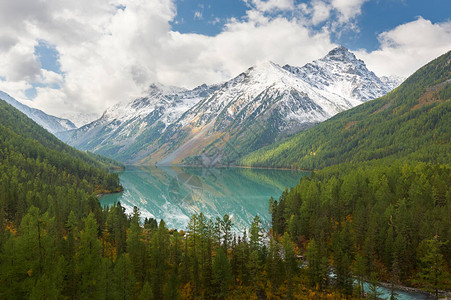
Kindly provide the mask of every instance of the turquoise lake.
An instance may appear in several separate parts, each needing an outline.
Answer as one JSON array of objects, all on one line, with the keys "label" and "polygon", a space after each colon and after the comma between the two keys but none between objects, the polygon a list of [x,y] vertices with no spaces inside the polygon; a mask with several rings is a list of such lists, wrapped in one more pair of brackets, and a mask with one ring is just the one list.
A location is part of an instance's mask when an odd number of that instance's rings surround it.
[{"label": "turquoise lake", "polygon": [[229,215],[233,222],[235,230],[242,230],[249,227],[255,215],[259,215],[265,227],[269,228],[271,217],[267,210],[270,196],[277,200],[285,189],[296,185],[302,176],[308,176],[309,172],[286,170],[233,168],[207,168],[171,167],[128,167],[118,173],[125,192],[107,195],[100,198],[101,206],[110,205],[119,201],[129,214],[135,205],[139,208],[142,217],[151,217],[159,220],[163,218],[169,228],[185,229],[190,217],[194,214],[202,212],[209,218],[221,217],[225,214]]},{"label": "turquoise lake", "polygon": [[[249,227],[255,215],[259,215],[265,227],[270,228],[271,215],[267,211],[270,196],[277,200],[286,188],[295,186],[303,176],[310,176],[309,172],[285,170],[228,168],[210,168],[164,167],[128,167],[118,173],[125,192],[115,194],[105,195],[99,199],[102,206],[108,206],[118,202],[125,208],[127,213],[131,213],[136,205],[140,210],[142,217],[151,217],[159,220],[164,219],[168,228],[185,229],[190,217],[194,214],[202,212],[209,218],[222,217],[225,213],[230,215],[237,232]],[[420,299],[433,299],[427,295],[421,293],[397,291],[397,298],[401,300]],[[390,290],[380,286],[379,290],[382,299],[390,299]]]}]

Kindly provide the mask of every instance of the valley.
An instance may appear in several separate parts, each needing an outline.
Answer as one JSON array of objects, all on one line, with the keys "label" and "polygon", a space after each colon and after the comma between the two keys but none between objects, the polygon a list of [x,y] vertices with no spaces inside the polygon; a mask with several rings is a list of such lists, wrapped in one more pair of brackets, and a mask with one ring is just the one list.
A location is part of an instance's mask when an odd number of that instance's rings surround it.
[{"label": "valley", "polygon": [[[101,118],[77,129],[56,134],[84,152],[64,143],[13,106],[0,100],[0,297],[7,299],[41,298],[102,299],[221,299],[264,298],[407,299],[449,297],[451,244],[451,196],[450,141],[451,52],[447,52],[421,68],[396,88],[366,69],[364,63],[343,47],[337,47],[324,58],[299,68],[268,63],[253,67],[226,83],[187,90],[155,84],[150,87],[148,96],[107,109]],[[408,286],[418,290],[403,292],[399,286]],[[226,168],[237,164],[243,168]]]},{"label": "valley", "polygon": [[451,297],[451,1],[285,0],[116,0],[108,1],[0,0],[0,300],[446,300]]},{"label": "valley", "polygon": [[400,79],[380,78],[366,68],[365,63],[344,47],[339,47],[330,51],[325,57],[301,67],[282,66],[269,62],[252,67],[231,80],[224,83],[209,86],[202,85],[192,90],[188,90],[156,84],[150,86],[148,96],[107,109],[101,118],[78,129],[58,134],[60,139],[82,150],[87,150],[113,158],[128,164],[161,165],[181,164],[186,165],[211,165],[214,156],[214,164],[227,165],[235,164],[245,155],[326,120],[338,113],[388,93],[400,83]]}]

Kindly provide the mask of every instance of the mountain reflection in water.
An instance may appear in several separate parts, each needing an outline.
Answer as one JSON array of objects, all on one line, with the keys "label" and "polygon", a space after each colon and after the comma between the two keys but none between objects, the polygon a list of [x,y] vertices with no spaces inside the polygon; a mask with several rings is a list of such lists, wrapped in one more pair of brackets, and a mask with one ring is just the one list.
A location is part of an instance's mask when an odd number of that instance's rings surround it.
[{"label": "mountain reflection in water", "polygon": [[295,186],[302,176],[308,176],[309,172],[286,170],[261,169],[227,168],[151,167],[128,167],[124,170],[119,172],[121,183],[124,187],[124,192],[116,194],[105,195],[100,200],[101,206],[110,205],[119,201],[127,213],[131,213],[135,205],[139,208],[142,217],[151,217],[159,220],[163,218],[169,228],[185,229],[190,217],[195,213],[203,213],[209,218],[221,217],[225,214],[229,214],[236,229],[240,231],[249,227],[255,215],[259,215],[265,227],[269,227],[271,217],[268,211],[268,202],[271,195],[276,201],[286,188]]}]

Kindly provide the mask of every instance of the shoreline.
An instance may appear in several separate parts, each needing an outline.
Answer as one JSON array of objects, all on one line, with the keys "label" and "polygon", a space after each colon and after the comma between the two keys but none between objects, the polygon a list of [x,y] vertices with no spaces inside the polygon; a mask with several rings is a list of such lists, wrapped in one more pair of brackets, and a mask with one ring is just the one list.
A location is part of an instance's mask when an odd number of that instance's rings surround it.
[{"label": "shoreline", "polygon": [[225,169],[229,168],[250,169],[275,170],[296,171],[309,172],[313,172],[316,170],[303,169],[297,168],[275,167],[255,167],[251,166],[233,165],[228,166],[220,165],[214,166],[192,165],[177,164],[167,165],[138,164],[129,164],[125,166],[124,170],[127,167],[153,167],[157,168],[166,167],[174,167],[195,168],[210,168]]},{"label": "shoreline", "polygon": [[[419,288],[411,287],[403,285],[395,284],[393,284],[393,289],[398,290],[409,293],[416,293],[423,294],[432,298],[435,298],[435,294],[424,290]],[[443,299],[441,298],[447,299],[451,298],[451,291],[439,290],[438,289],[439,298],[437,299]],[[384,288],[391,289],[392,285],[391,283],[387,282],[380,282],[377,284]]]},{"label": "shoreline", "polygon": [[114,191],[106,193],[102,193],[96,194],[96,198],[99,199],[104,196],[114,194],[120,193],[124,192],[124,189],[121,184],[122,189],[121,187],[121,190],[117,191]]}]

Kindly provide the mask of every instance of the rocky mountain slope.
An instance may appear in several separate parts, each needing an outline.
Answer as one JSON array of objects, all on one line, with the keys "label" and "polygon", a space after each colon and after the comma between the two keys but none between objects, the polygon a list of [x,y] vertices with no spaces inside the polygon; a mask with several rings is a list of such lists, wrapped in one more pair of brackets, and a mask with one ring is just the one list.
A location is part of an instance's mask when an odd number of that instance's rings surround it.
[{"label": "rocky mountain slope", "polygon": [[64,132],[62,131],[72,130],[78,128],[69,120],[60,118],[47,114],[41,110],[29,107],[21,103],[6,93],[0,90],[0,98],[20,111],[51,133]]},{"label": "rocky mountain slope", "polygon": [[279,143],[258,150],[245,156],[238,164],[249,166],[282,167],[293,168],[316,169],[347,162],[356,164],[367,161],[380,160],[384,159],[393,161],[403,159],[409,162],[415,160],[436,163],[449,163],[451,148],[451,50],[420,69],[411,76],[395,90],[384,96],[339,114],[332,118],[308,130],[299,133]]},{"label": "rocky mountain slope", "polygon": [[188,90],[158,85],[151,86],[148,96],[123,105],[117,105],[107,110],[100,119],[62,137],[70,144],[81,149],[93,151],[129,163],[136,163],[168,165],[181,163],[210,165],[223,164],[232,164],[244,155],[325,120],[340,112],[387,93],[399,84],[398,80],[381,79],[367,69],[363,61],[359,60],[344,47],[339,47],[329,52],[327,56],[301,67],[286,66],[282,67],[272,62],[268,62],[251,68],[229,81],[222,84],[209,86],[203,85],[192,90]]}]

